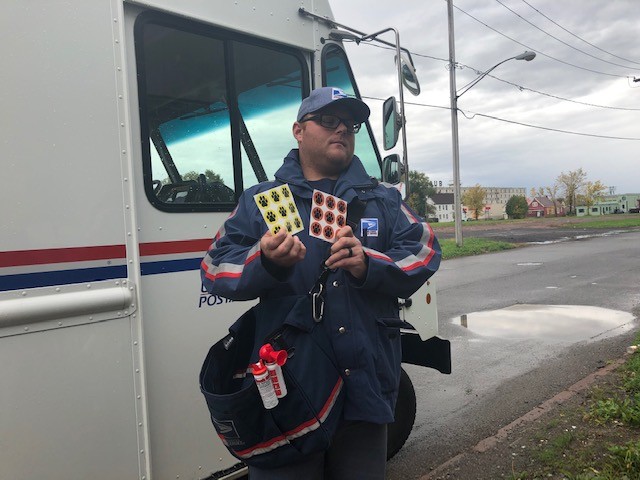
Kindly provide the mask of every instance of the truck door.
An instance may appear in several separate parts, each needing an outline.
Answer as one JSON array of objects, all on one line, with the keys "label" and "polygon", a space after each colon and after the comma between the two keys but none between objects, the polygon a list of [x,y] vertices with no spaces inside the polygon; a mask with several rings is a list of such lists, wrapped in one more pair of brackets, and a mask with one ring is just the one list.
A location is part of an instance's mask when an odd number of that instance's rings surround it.
[{"label": "truck door", "polygon": [[243,188],[272,177],[286,153],[296,145],[290,131],[300,101],[308,92],[309,74],[305,57],[296,50],[165,15],[144,14],[136,18],[132,33],[136,45],[135,62],[140,118],[140,144],[136,156],[137,218],[141,277],[140,281],[141,307],[152,471],[157,478],[193,477],[230,467],[237,462],[223,447],[209,421],[209,414],[198,386],[198,373],[210,345],[226,334],[228,327],[249,305],[210,295],[202,290],[199,273],[200,263],[214,236],[234,207]]}]

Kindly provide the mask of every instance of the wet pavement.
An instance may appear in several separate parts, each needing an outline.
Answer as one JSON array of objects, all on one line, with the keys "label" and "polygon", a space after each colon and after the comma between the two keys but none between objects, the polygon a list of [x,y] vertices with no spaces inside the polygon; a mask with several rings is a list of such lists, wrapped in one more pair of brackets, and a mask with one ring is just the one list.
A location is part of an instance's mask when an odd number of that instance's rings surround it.
[{"label": "wet pavement", "polygon": [[433,280],[437,284],[440,336],[451,341],[453,373],[441,376],[437,371],[405,365],[416,391],[418,409],[414,428],[404,448],[388,463],[387,478],[391,480],[419,478],[445,461],[466,450],[564,389],[624,354],[637,325],[634,316],[640,309],[640,232],[636,231],[526,247],[497,253],[444,261]]},{"label": "wet pavement", "polygon": [[[475,226],[466,228],[463,226],[462,233],[463,239],[468,237],[477,238],[482,238],[513,243],[536,244],[543,244],[597,237],[616,235],[630,231],[637,231],[637,228],[625,229],[612,229],[608,230],[589,228],[571,227],[573,228],[549,227],[544,227],[540,228],[527,226],[526,228],[512,228],[484,226]],[[455,238],[455,234],[452,228],[435,229],[436,236],[441,239]]]},{"label": "wet pavement", "polygon": [[539,339],[549,342],[574,342],[600,339],[629,331],[634,327],[634,317],[631,313],[591,306],[571,305],[535,305],[519,304],[501,309],[476,312],[462,315],[452,321],[473,332],[486,337],[517,339]]}]

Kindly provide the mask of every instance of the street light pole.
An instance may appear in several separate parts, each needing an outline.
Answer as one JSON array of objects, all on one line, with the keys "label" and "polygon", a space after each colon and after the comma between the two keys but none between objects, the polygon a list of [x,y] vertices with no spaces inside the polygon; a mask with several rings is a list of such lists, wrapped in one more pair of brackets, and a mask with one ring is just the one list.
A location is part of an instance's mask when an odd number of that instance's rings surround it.
[{"label": "street light pole", "polygon": [[519,55],[505,59],[492,67],[480,75],[462,88],[459,94],[457,91],[455,68],[456,70],[455,54],[455,44],[453,10],[453,4],[452,0],[447,0],[448,21],[449,45],[450,102],[451,106],[452,140],[453,170],[454,196],[454,211],[455,239],[458,247],[463,247],[462,222],[461,186],[460,181],[459,156],[458,115],[457,101],[460,97],[474,86],[493,70],[502,64],[510,60],[523,60],[530,61],[534,59],[536,55],[534,52],[526,51]]}]

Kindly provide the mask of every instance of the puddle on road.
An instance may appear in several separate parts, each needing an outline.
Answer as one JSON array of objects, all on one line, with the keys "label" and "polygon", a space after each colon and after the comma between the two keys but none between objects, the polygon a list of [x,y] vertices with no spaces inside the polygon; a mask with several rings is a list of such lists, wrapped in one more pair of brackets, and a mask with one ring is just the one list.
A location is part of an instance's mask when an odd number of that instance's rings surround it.
[{"label": "puddle on road", "polygon": [[[616,235],[627,232],[624,230],[614,230],[600,233],[596,233],[580,235],[576,235],[573,239],[580,240],[597,237],[605,237],[613,235]],[[560,237],[562,238],[552,240],[544,241],[539,241],[527,242],[527,244],[536,245],[543,245],[559,243],[571,240],[573,237]]]},{"label": "puddle on road", "polygon": [[553,342],[576,342],[586,340],[592,340],[623,333],[633,328],[634,317],[630,313],[598,307],[573,305],[541,305],[520,304],[497,310],[470,313],[454,319],[454,323],[459,324],[473,332],[485,336],[515,339],[530,338],[537,338]]}]

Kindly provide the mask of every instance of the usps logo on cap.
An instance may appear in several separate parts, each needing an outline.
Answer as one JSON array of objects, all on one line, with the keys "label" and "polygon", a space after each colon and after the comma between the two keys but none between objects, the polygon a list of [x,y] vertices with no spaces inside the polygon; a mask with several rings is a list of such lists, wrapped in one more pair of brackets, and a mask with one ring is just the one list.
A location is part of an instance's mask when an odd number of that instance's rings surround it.
[{"label": "usps logo on cap", "polygon": [[342,98],[348,98],[348,94],[347,96],[344,91],[338,88],[332,88],[332,100],[336,100]]}]

